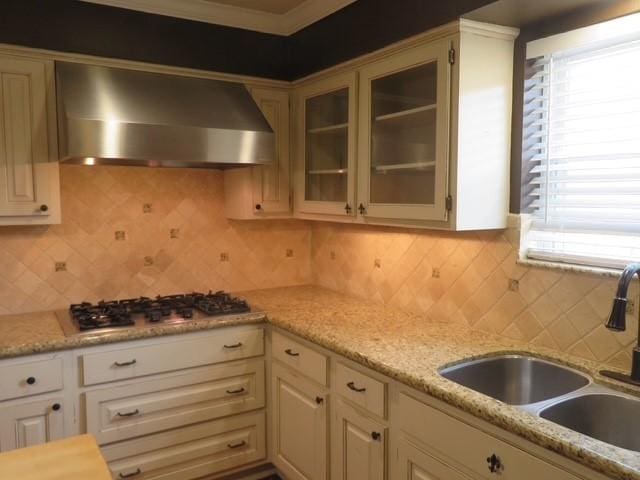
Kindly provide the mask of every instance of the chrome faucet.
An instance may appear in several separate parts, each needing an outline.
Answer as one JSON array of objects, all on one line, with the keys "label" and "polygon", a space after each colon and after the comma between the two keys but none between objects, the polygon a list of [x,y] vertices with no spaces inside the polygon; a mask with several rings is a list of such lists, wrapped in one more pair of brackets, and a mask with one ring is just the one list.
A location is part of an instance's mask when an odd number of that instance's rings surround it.
[{"label": "chrome faucet", "polygon": [[[626,311],[628,300],[627,296],[629,284],[636,273],[640,278],[640,263],[630,263],[624,270],[620,278],[616,294],[614,298],[612,309],[606,327],[611,330],[618,331],[622,331],[626,330]],[[624,382],[640,385],[640,332],[638,342],[633,350],[631,371],[630,375],[624,374],[617,372],[606,370],[599,372],[603,375]]]}]

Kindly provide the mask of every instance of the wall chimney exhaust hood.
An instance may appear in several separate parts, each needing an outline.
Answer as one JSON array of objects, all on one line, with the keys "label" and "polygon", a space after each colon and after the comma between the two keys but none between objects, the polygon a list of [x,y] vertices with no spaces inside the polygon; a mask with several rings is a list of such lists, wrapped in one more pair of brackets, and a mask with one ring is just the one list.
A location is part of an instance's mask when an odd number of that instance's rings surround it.
[{"label": "wall chimney exhaust hood", "polygon": [[224,168],[271,163],[275,155],[275,135],[244,84],[63,62],[56,62],[56,79],[60,160],[66,163],[180,167]]}]

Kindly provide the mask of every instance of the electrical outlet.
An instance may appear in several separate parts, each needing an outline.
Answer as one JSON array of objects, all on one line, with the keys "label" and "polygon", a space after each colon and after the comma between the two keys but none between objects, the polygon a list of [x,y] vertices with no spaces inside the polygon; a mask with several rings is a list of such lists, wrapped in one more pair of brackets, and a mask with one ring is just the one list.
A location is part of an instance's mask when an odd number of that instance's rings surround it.
[{"label": "electrical outlet", "polygon": [[225,252],[221,252],[223,253],[220,253],[220,260],[221,262],[225,262],[229,261],[229,254]]},{"label": "electrical outlet", "polygon": [[508,289],[515,292],[519,291],[519,280],[515,279],[509,279]]},{"label": "electrical outlet", "polygon": [[435,278],[440,278],[440,269],[438,268],[433,268],[432,271],[432,277]]},{"label": "electrical outlet", "polygon": [[55,271],[58,272],[66,271],[67,269],[66,262],[55,262]]},{"label": "electrical outlet", "polygon": [[285,256],[288,257],[293,257],[293,250],[291,249],[286,249],[285,252]]},{"label": "electrical outlet", "polygon": [[115,240],[118,241],[122,241],[126,240],[126,232],[124,231],[115,231]]},{"label": "electrical outlet", "polygon": [[143,213],[152,213],[152,204],[150,203],[144,203],[143,206]]},{"label": "electrical outlet", "polygon": [[154,264],[154,260],[153,257],[149,256],[145,256],[143,260],[144,262],[144,266],[151,266]]},{"label": "electrical outlet", "polygon": [[381,260],[376,258],[375,260],[374,258],[374,267],[377,268],[381,268]]},{"label": "electrical outlet", "polygon": [[171,230],[170,228],[170,238],[173,239],[178,239],[180,235],[180,229],[176,228],[172,228]]}]

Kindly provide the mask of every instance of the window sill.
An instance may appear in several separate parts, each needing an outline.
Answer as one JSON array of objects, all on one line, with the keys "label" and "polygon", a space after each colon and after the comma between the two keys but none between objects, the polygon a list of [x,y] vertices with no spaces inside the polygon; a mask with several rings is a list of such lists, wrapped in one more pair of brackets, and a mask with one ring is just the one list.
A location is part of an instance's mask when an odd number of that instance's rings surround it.
[{"label": "window sill", "polygon": [[538,260],[527,258],[519,258],[516,262],[518,265],[564,271],[569,272],[595,275],[596,276],[606,278],[617,278],[621,275],[622,271],[621,269],[595,267],[591,266],[565,263],[542,260]]}]

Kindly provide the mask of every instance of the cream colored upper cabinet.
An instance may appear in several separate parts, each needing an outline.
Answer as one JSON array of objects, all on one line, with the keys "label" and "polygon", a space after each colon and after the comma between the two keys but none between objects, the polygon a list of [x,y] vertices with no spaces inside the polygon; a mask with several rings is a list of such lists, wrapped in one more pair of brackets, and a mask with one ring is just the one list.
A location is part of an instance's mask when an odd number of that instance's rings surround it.
[{"label": "cream colored upper cabinet", "polygon": [[275,160],[272,164],[226,170],[224,174],[225,180],[225,213],[228,219],[252,219],[286,217],[291,216],[290,156],[289,152],[290,140],[289,91],[285,90],[262,88],[250,88],[250,92],[276,135],[276,151]]},{"label": "cream colored upper cabinet", "polygon": [[48,224],[60,222],[60,193],[58,164],[50,161],[56,157],[55,118],[53,106],[53,62],[34,60],[17,57],[3,56],[0,59],[0,225],[25,224]]},{"label": "cream colored upper cabinet", "polygon": [[447,179],[451,65],[449,61],[450,41],[440,41],[408,50],[364,67],[360,73],[359,126],[359,170],[358,211],[364,217],[445,221],[447,217]]},{"label": "cream colored upper cabinet", "polygon": [[296,94],[296,158],[296,210],[305,214],[323,214],[351,218],[355,215],[356,143],[356,73],[349,73],[304,86]]},{"label": "cream colored upper cabinet", "polygon": [[[299,174],[295,179],[297,216],[312,219],[451,230],[497,229],[506,227],[509,193],[511,109],[513,70],[513,43],[518,30],[460,19],[435,30],[354,61],[349,74],[331,74],[310,86],[301,87],[297,125],[303,129],[296,134],[298,145],[296,152]],[[338,79],[351,78],[354,83],[357,74],[357,169],[355,173],[351,162],[339,162],[345,150],[351,159],[351,135],[334,131],[344,122],[338,119],[315,126],[304,125],[313,119],[312,110],[330,92],[338,93],[345,84]],[[329,139],[314,139],[327,129],[332,132]],[[356,178],[355,202],[350,178]],[[342,137],[348,137],[346,150]],[[354,124],[349,116],[349,131]],[[347,216],[344,207],[352,207]]]}]

